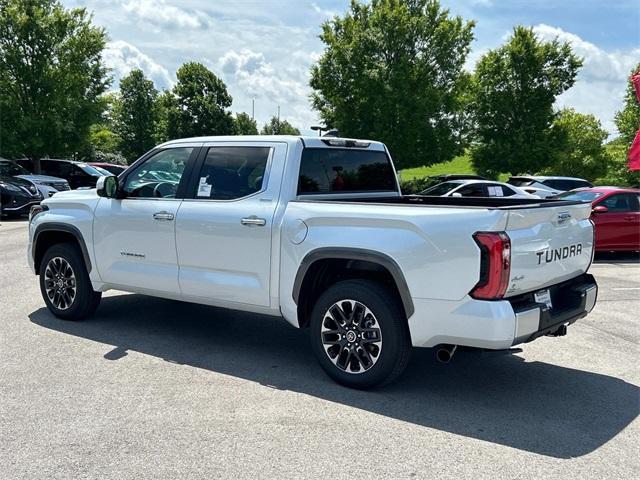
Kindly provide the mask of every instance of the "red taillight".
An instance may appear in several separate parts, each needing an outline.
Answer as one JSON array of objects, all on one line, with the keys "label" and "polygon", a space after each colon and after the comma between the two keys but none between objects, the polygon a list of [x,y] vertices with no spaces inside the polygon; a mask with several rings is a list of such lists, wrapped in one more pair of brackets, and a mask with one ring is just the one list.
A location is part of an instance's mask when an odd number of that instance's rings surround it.
[{"label": "red taillight", "polygon": [[473,298],[480,299],[499,299],[503,297],[507,290],[510,274],[511,250],[510,240],[508,236],[505,232],[477,232],[473,236],[481,251],[481,258],[480,279],[470,294]]},{"label": "red taillight", "polygon": [[592,250],[589,265],[585,271],[585,272],[588,271],[592,264],[594,259],[596,247],[596,226],[594,221],[590,217],[589,220],[590,224],[591,222],[592,228]]}]

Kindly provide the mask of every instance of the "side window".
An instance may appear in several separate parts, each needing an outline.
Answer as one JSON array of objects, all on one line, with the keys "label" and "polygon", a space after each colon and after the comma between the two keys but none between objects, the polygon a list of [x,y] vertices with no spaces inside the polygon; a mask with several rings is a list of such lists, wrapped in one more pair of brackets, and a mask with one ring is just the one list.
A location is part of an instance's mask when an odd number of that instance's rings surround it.
[{"label": "side window", "polygon": [[231,146],[227,147],[209,147],[205,160],[199,173],[196,188],[195,197],[199,199],[232,200],[248,196],[262,190],[268,160],[271,149],[270,147],[258,147]]},{"label": "side window", "polygon": [[507,196],[509,195],[513,195],[513,192],[511,190],[500,185],[487,185],[486,187],[488,192],[488,196],[493,197],[501,197],[505,196],[505,191]]},{"label": "side window", "polygon": [[194,147],[179,147],[162,150],[151,157],[135,168],[126,178],[122,188],[126,192],[127,197],[140,198],[175,198],[181,180],[186,166]]},{"label": "side window", "polygon": [[602,201],[600,204],[606,207],[611,212],[625,212],[638,211],[638,196],[633,194],[616,194]]},{"label": "side window", "polygon": [[70,164],[66,162],[55,161],[51,160],[41,160],[41,169],[45,174],[62,178],[68,178],[71,171]]},{"label": "side window", "polygon": [[455,192],[467,197],[482,197],[487,196],[484,184],[472,184],[467,186],[463,187]]},{"label": "side window", "polygon": [[87,177],[88,175],[84,170],[77,165],[71,165],[71,175],[78,177]]},{"label": "side window", "polygon": [[505,186],[501,186],[503,194],[503,196],[505,196],[506,197],[515,195],[517,193],[512,189],[510,188]]}]

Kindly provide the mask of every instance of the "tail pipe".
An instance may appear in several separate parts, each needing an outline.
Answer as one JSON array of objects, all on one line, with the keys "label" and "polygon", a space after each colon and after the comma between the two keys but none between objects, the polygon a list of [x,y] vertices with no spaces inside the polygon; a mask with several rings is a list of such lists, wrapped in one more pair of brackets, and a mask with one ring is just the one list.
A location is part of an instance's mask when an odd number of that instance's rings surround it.
[{"label": "tail pipe", "polygon": [[457,345],[443,345],[436,350],[436,357],[438,361],[445,364],[449,363],[455,352],[457,348]]}]

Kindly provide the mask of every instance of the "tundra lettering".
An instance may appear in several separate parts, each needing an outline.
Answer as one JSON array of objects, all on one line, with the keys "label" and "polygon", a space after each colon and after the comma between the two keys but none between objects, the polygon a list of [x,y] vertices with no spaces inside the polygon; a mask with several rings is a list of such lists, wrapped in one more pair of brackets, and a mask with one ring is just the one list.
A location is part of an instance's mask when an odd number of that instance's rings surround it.
[{"label": "tundra lettering", "polygon": [[582,251],[582,244],[579,243],[561,248],[550,250],[552,249],[546,249],[536,253],[538,257],[538,265],[542,264],[542,260],[543,254],[545,263],[553,262],[576,256],[581,255]]},{"label": "tundra lettering", "polygon": [[[262,136],[203,137],[168,141],[148,152],[119,176],[100,177],[94,190],[63,191],[43,201],[43,207],[30,217],[28,262],[38,278],[44,303],[56,317],[75,321],[92,315],[100,304],[102,292],[117,290],[283,318],[295,328],[309,328],[310,348],[325,372],[341,385],[363,389],[390,382],[407,367],[412,347],[435,348],[437,360],[447,363],[459,347],[501,350],[545,336],[563,336],[567,326],[588,314],[596,304],[597,284],[588,272],[594,243],[590,204],[570,200],[500,197],[449,197],[402,194],[388,150],[381,142],[330,137]],[[234,318],[215,310],[202,310],[203,315],[218,316],[217,323]],[[532,250],[532,245],[569,245],[558,249]],[[104,318],[100,325],[118,330],[120,324]],[[242,345],[231,345],[230,355],[243,355]],[[549,299],[541,303],[534,298],[543,290]],[[129,305],[109,297],[104,303]]]}]

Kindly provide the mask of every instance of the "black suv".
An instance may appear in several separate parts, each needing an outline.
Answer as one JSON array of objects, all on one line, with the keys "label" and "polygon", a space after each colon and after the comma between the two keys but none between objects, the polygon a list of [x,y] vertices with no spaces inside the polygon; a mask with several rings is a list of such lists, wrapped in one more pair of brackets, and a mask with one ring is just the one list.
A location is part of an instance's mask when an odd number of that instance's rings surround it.
[{"label": "black suv", "polygon": [[39,204],[43,198],[36,186],[30,181],[20,178],[0,175],[0,213],[12,216],[16,216],[29,213],[31,206]]},{"label": "black suv", "polygon": [[[59,159],[42,159],[40,162],[42,174],[62,178],[68,181],[71,189],[84,188],[95,188],[97,179],[103,175],[93,167],[85,163]],[[33,166],[31,161],[27,159],[21,159],[16,162],[33,173]]]}]

